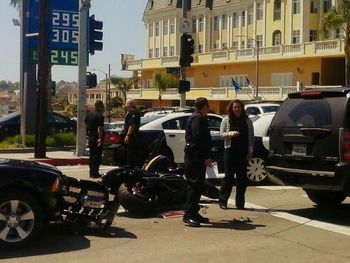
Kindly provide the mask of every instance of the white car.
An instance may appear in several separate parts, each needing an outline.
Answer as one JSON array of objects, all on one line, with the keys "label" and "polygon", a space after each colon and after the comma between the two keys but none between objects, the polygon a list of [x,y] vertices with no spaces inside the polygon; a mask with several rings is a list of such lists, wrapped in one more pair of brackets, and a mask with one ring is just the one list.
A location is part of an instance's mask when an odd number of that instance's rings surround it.
[{"label": "white car", "polygon": [[275,112],[279,109],[280,105],[281,104],[273,103],[254,103],[252,104],[246,104],[245,107],[244,107],[248,116],[253,116],[259,114],[271,112]]},{"label": "white car", "polygon": [[[181,113],[170,113],[165,116],[152,121],[140,127],[140,131],[145,130],[163,130],[165,135],[167,144],[171,149],[173,153],[175,163],[183,163],[184,161],[185,134],[186,123],[191,113],[179,112]],[[208,114],[208,120],[209,128],[211,132],[212,139],[215,140],[215,137],[220,138],[220,125],[222,120],[222,116],[213,114]]]}]

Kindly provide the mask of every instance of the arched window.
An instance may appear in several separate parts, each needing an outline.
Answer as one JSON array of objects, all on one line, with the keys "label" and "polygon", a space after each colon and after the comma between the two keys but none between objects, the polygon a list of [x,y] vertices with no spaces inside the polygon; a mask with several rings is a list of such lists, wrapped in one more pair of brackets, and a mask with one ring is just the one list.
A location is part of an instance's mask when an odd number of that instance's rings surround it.
[{"label": "arched window", "polygon": [[282,19],[281,18],[281,0],[275,0],[274,5],[274,21]]},{"label": "arched window", "polygon": [[281,31],[279,30],[277,30],[273,32],[273,46],[281,45]]}]

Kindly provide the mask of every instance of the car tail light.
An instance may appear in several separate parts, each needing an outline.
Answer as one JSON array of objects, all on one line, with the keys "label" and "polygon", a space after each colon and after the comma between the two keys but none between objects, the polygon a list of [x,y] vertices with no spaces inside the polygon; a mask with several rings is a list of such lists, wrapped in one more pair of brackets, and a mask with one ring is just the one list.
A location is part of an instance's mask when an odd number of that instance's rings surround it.
[{"label": "car tail light", "polygon": [[301,92],[301,94],[300,94],[302,98],[317,98],[321,97],[322,93],[320,92]]},{"label": "car tail light", "polygon": [[340,154],[341,160],[346,161],[350,161],[350,130],[348,129],[340,129],[340,146],[341,152]]},{"label": "car tail light", "polygon": [[107,143],[120,144],[122,141],[122,136],[119,134],[106,134],[105,137],[105,142]]},{"label": "car tail light", "polygon": [[57,192],[59,189],[59,184],[60,182],[58,178],[51,184],[50,191],[51,192]]}]

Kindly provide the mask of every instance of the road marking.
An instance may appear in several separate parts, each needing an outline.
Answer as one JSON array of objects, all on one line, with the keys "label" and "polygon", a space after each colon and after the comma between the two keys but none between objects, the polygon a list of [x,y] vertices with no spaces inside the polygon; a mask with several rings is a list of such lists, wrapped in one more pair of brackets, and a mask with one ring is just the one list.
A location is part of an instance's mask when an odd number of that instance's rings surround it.
[{"label": "road marking", "polygon": [[[313,227],[345,235],[350,236],[350,227],[334,224],[329,223],[316,220],[312,220],[308,218],[303,217],[284,212],[270,211],[269,210],[271,209],[250,203],[246,203],[246,207],[262,210],[266,210],[266,213],[279,218],[286,219],[286,220]],[[234,205],[235,205],[235,200],[231,199],[229,199],[228,203]]]},{"label": "road marking", "polygon": [[291,186],[281,186],[275,185],[277,186],[256,186],[256,188],[261,189],[274,191],[281,190],[293,190],[300,189],[302,188]]}]

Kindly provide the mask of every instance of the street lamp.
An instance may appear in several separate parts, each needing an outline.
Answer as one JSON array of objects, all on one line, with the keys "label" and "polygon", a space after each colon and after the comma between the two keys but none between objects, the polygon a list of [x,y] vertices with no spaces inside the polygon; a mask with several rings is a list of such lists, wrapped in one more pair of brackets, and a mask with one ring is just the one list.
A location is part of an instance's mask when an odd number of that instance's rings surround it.
[{"label": "street lamp", "polygon": [[94,69],[96,68],[92,69],[92,71],[98,71],[104,74],[105,74],[105,102],[107,113],[107,117],[109,123],[110,121],[110,104],[109,106],[110,102],[110,87],[108,91],[108,74],[102,70],[98,69]]},{"label": "street lamp", "polygon": [[259,100],[258,92],[259,84],[259,43],[256,39],[249,36],[243,35],[239,35],[236,37],[244,37],[253,40],[255,42],[256,58],[256,84],[255,99],[258,100]]}]

